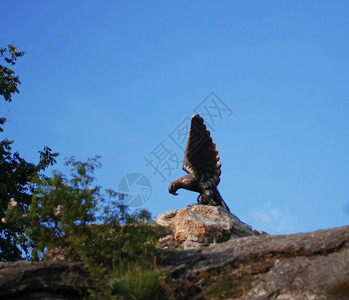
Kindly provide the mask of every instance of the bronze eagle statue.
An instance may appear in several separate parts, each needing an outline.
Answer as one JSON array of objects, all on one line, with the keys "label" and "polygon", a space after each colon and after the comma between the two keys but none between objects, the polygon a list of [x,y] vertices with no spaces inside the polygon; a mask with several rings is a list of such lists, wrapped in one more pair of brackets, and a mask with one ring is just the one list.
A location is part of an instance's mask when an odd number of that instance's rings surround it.
[{"label": "bronze eagle statue", "polygon": [[201,193],[197,198],[198,204],[218,206],[223,206],[230,212],[229,208],[222,198],[217,188],[220,181],[221,167],[220,158],[215,143],[213,143],[210,133],[207,129],[203,119],[197,114],[192,117],[188,140],[182,169],[188,173],[188,174],[172,182],[169,188],[169,192],[174,195],[178,195],[177,190],[181,188]]}]

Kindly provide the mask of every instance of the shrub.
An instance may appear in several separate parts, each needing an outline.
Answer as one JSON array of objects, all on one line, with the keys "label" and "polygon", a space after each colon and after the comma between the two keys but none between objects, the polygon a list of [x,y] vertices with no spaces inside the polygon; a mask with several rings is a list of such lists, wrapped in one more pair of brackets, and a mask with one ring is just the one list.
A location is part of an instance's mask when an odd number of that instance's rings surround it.
[{"label": "shrub", "polygon": [[23,244],[28,249],[32,249],[30,256],[32,260],[41,260],[47,250],[60,249],[65,249],[69,260],[83,262],[84,267],[96,285],[96,289],[90,291],[90,297],[107,299],[122,295],[128,299],[160,299],[162,274],[156,267],[156,257],[158,253],[156,246],[160,232],[151,222],[150,214],[145,210],[129,213],[128,208],[122,203],[123,195],[110,190],[102,191],[101,187],[94,185],[95,179],[93,175],[94,169],[101,167],[97,157],[86,162],[80,162],[72,158],[65,163],[72,167],[70,178],[56,171],[51,178],[35,175],[32,181],[33,189],[33,196],[26,215],[16,206],[9,206],[6,217],[9,223],[20,220],[25,231],[17,237],[17,242]]}]

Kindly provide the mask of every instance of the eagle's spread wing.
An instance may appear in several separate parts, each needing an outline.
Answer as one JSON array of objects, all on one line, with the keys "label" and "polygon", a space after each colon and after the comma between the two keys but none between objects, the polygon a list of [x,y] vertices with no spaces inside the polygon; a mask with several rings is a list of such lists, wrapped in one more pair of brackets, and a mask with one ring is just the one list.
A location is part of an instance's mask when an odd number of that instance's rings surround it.
[{"label": "eagle's spread wing", "polygon": [[183,170],[189,173],[194,173],[199,180],[201,186],[205,189],[212,189],[216,187],[220,181],[219,177],[221,173],[221,165],[215,143],[213,143],[210,133],[207,129],[202,118],[198,115],[194,115],[191,120],[191,125],[183,165]]}]

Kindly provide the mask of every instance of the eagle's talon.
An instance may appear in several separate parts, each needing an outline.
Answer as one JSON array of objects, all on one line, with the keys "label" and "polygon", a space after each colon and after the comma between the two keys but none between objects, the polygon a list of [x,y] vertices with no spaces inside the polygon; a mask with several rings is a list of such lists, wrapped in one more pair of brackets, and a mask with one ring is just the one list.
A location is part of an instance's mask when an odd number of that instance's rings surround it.
[{"label": "eagle's talon", "polygon": [[169,188],[169,192],[174,195],[178,195],[178,193],[176,192],[178,189],[175,184],[176,183],[171,183],[170,187]]}]

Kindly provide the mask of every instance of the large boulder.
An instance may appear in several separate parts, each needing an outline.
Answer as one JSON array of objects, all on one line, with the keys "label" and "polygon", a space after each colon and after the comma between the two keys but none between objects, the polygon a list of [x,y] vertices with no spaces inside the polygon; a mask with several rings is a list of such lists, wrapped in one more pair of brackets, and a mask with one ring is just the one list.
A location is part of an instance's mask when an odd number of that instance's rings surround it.
[{"label": "large boulder", "polygon": [[160,239],[160,248],[172,248],[182,246],[186,249],[198,248],[202,246],[206,246],[212,243],[225,241],[231,238],[234,238],[266,234],[265,232],[255,229],[239,220],[236,216],[232,214],[226,209],[220,206],[197,205],[193,204],[179,210],[174,210],[166,212],[160,215],[155,219],[155,223],[161,226],[168,227],[170,231],[168,235]]}]

